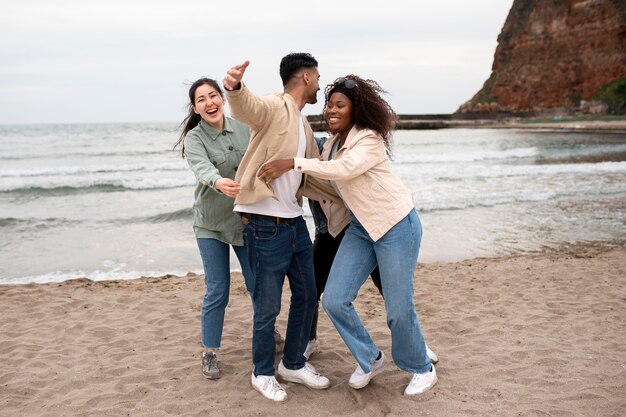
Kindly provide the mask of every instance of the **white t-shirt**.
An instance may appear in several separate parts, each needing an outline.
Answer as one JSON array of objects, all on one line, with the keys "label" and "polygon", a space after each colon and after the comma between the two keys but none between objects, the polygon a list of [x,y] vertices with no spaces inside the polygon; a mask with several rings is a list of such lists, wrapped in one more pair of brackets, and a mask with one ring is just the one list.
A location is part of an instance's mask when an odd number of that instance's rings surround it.
[{"label": "white t-shirt", "polygon": [[[287,218],[294,218],[300,216],[304,213],[296,198],[296,194],[300,186],[303,174],[294,170],[290,170],[285,173],[273,181],[271,185],[273,189],[276,198],[267,198],[256,203],[247,205],[239,204],[235,205],[234,211],[239,212],[252,213]],[[300,116],[299,123],[299,134],[297,151],[295,157],[305,157],[306,153],[306,138],[302,116]]]}]

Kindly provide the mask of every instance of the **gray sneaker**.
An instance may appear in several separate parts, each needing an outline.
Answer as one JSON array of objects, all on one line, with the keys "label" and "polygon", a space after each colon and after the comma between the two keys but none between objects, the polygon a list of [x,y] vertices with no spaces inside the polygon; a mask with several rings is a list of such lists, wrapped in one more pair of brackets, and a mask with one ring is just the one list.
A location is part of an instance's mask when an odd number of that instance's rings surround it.
[{"label": "gray sneaker", "polygon": [[216,354],[212,352],[210,353],[203,352],[202,359],[202,372],[204,377],[208,379],[220,379],[221,375],[220,371],[217,365],[217,358]]}]

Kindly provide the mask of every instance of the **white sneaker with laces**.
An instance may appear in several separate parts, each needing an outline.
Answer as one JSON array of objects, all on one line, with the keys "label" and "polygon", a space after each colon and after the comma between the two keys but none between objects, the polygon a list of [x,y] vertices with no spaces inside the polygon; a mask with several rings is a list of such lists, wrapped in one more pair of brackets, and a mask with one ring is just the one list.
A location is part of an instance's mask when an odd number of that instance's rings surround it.
[{"label": "white sneaker with laces", "polygon": [[414,373],[412,378],[410,382],[404,391],[404,395],[413,395],[420,394],[426,391],[435,385],[438,380],[436,373],[435,366],[431,364],[431,371],[424,373]]},{"label": "white sneaker with laces", "polygon": [[310,363],[306,362],[304,366],[297,370],[290,370],[284,367],[282,360],[281,361],[278,368],[278,373],[285,381],[299,383],[314,389],[327,389],[330,385],[330,381],[325,377],[319,374]]},{"label": "white sneaker with laces", "polygon": [[438,363],[438,357],[435,352],[430,349],[426,343],[426,349],[428,357],[431,359],[432,364],[434,364]]},{"label": "white sneaker with laces", "polygon": [[376,360],[372,363],[371,370],[369,373],[365,373],[359,365],[351,376],[349,380],[349,386],[355,389],[360,389],[368,385],[371,379],[382,372],[386,369],[387,365],[384,353],[381,350],[381,355],[380,359]]},{"label": "white sneaker with laces", "polygon": [[287,393],[283,388],[278,382],[274,376],[263,376],[265,375],[256,376],[252,372],[251,380],[252,386],[265,397],[273,401],[281,402],[287,400]]},{"label": "white sneaker with laces", "polygon": [[320,346],[318,341],[317,339],[313,339],[308,341],[307,347],[304,353],[305,358],[308,360],[312,354],[316,354],[321,352]]}]

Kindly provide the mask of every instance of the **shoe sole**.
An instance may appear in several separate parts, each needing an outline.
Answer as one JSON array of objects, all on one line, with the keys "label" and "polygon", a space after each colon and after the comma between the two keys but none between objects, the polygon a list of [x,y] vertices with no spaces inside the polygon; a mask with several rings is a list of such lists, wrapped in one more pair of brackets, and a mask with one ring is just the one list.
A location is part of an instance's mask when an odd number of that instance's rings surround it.
[{"label": "shoe sole", "polygon": [[221,374],[213,375],[208,375],[203,373],[203,375],[206,379],[213,380],[219,379],[221,378]]},{"label": "shoe sole", "polygon": [[357,383],[353,384],[349,382],[348,385],[354,389],[361,389],[368,385],[374,377],[385,371],[388,365],[385,361],[382,366],[371,373],[370,378],[360,383]]}]

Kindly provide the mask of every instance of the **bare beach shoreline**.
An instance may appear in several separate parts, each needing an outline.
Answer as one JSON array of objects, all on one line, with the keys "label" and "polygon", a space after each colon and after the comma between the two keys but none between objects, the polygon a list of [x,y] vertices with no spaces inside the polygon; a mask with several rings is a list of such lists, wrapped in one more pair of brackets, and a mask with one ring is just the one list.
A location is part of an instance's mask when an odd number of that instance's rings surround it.
[{"label": "bare beach shoreline", "polygon": [[[0,301],[4,311],[0,335],[0,416],[240,416],[257,415],[302,416],[367,415],[457,416],[512,415],[537,416],[622,416],[626,403],[626,249],[588,246],[568,251],[496,258],[482,258],[452,263],[419,264],[415,273],[415,300],[426,339],[441,358],[437,368],[439,382],[430,392],[409,399],[401,394],[410,376],[393,365],[363,390],[354,391],[346,383],[356,364],[325,314],[321,312],[319,330],[322,352],[310,360],[332,382],[329,390],[317,391],[287,382],[288,402],[276,405],[260,396],[250,385],[252,309],[240,275],[234,273],[220,359],[223,377],[216,381],[205,380],[200,373],[199,314],[204,289],[203,276],[193,274],[121,281],[73,280],[59,283],[0,286]],[[391,357],[390,334],[385,322],[384,306],[373,285],[367,282],[355,303],[373,339]],[[286,284],[278,327],[284,333],[289,292]]]}]

